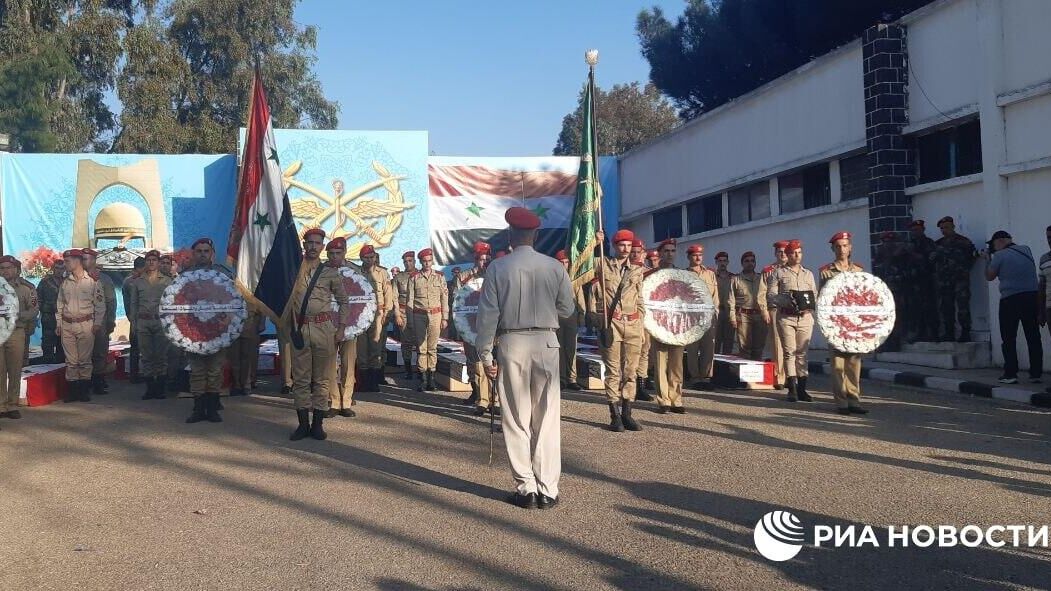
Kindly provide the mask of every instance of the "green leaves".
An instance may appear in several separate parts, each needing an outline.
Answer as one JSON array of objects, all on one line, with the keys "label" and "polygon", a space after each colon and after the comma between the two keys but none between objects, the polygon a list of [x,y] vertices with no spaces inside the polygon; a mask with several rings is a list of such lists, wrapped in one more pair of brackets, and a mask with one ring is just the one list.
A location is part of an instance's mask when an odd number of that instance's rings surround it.
[{"label": "green leaves", "polygon": [[[632,148],[672,129],[680,122],[675,109],[651,83],[643,87],[638,83],[614,85],[608,92],[596,87],[595,96],[598,136],[598,152],[604,154],[621,154]],[[579,155],[580,151],[584,112],[584,94],[582,90],[576,111],[564,116],[562,129],[553,152],[554,155]]]}]

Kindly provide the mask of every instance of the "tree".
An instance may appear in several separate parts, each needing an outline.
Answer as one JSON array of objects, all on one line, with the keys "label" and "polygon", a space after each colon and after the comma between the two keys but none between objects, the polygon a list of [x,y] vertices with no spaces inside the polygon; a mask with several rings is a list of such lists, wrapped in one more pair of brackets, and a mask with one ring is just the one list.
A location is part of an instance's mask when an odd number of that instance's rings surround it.
[{"label": "tree", "polygon": [[[672,129],[680,122],[675,109],[661,94],[653,84],[642,85],[635,83],[614,85],[608,92],[596,87],[596,107],[598,147],[602,154],[621,154]],[[579,155],[581,147],[581,137],[584,90],[579,95],[577,108],[571,113],[566,115],[553,154],[558,155]]]},{"label": "tree", "polygon": [[932,0],[726,0],[687,0],[684,12],[673,25],[659,7],[641,11],[635,25],[642,53],[649,63],[651,82],[678,106],[683,117],[689,119],[746,93],[857,37],[867,28],[880,22],[889,21],[926,4]]}]

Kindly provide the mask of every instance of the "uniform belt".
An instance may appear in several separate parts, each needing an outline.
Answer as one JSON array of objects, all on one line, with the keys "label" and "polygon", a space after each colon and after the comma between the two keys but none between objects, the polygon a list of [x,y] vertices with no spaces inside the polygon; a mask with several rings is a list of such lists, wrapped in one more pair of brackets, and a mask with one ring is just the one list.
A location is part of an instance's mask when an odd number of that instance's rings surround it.
[{"label": "uniform belt", "polygon": [[140,313],[137,315],[138,319],[149,320],[155,320],[159,318],[158,314],[144,313]]},{"label": "uniform belt", "polygon": [[640,318],[641,314],[637,312],[632,314],[628,314],[626,315],[619,312],[614,312],[612,316],[613,320],[621,320],[629,322],[637,320]]},{"label": "uniform belt", "polygon": [[415,314],[427,315],[440,314],[442,313],[442,307],[436,307],[434,308],[413,308],[412,311]]},{"label": "uniform belt", "polygon": [[557,328],[529,327],[531,328],[520,328],[502,329],[498,329],[496,334],[499,336],[504,334],[515,333],[542,332],[557,332]]},{"label": "uniform belt", "polygon": [[308,322],[318,324],[330,321],[335,319],[335,317],[332,313],[328,312],[321,312],[312,316],[307,319]]},{"label": "uniform belt", "polygon": [[68,323],[75,323],[89,321],[93,320],[93,314],[88,314],[81,316],[72,316],[62,315],[62,320]]},{"label": "uniform belt", "polygon": [[762,310],[755,308],[738,308],[736,309],[738,313],[750,314],[754,314],[762,312],[760,311]]},{"label": "uniform belt", "polygon": [[786,316],[801,317],[810,314],[811,312],[810,310],[796,311],[782,308],[779,311],[780,314]]}]

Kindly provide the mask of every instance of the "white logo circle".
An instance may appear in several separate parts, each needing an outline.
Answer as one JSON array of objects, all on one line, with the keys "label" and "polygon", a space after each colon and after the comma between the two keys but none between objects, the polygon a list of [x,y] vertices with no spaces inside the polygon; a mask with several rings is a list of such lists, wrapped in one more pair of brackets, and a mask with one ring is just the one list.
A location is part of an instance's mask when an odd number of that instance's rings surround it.
[{"label": "white logo circle", "polygon": [[756,523],[753,536],[755,545],[760,554],[772,561],[780,562],[792,559],[800,552],[805,541],[805,531],[799,519],[791,513],[786,511],[773,511],[766,514]]}]

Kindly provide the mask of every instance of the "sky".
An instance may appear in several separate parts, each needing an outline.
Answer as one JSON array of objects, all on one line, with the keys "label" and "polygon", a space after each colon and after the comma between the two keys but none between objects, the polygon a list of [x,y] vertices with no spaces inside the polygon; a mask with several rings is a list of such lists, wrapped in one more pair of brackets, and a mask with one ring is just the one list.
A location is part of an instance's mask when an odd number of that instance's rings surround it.
[{"label": "sky", "polygon": [[339,128],[370,130],[427,130],[433,155],[506,156],[540,156],[552,153],[564,116],[575,108],[577,97],[588,71],[582,54],[590,47],[601,51],[595,78],[604,89],[616,83],[647,82],[650,68],[640,53],[634,25],[639,10],[657,5],[671,18],[681,14],[686,0],[490,0],[486,2],[459,0],[304,0],[296,10],[297,23],[318,27],[316,73],[328,98],[340,102]]}]

